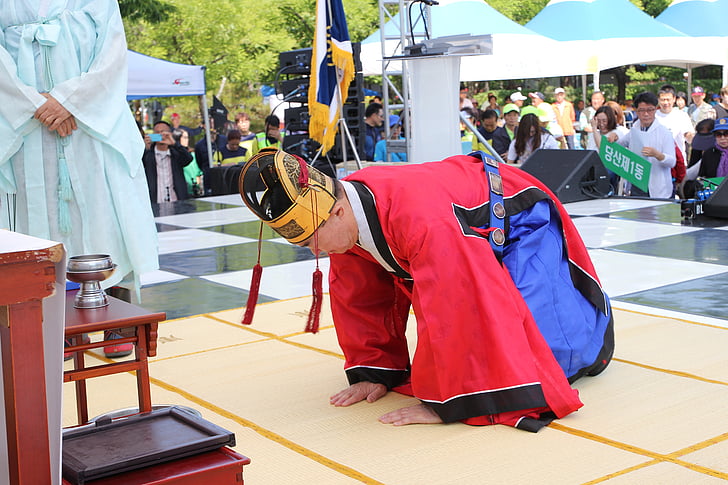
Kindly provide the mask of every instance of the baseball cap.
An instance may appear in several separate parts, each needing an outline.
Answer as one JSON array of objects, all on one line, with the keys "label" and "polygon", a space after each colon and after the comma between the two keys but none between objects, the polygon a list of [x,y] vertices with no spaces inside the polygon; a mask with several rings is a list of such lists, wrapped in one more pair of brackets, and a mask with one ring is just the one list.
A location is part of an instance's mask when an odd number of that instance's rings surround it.
[{"label": "baseball cap", "polygon": [[531,92],[530,94],[529,92],[529,97],[534,98],[538,97],[539,98],[542,100],[545,100],[545,97],[543,93],[541,92]]},{"label": "baseball cap", "polygon": [[563,88],[559,87],[554,90],[554,94],[565,93],[565,90]]},{"label": "baseball cap", "polygon": [[533,106],[525,106],[521,111],[521,117],[522,117],[528,114],[533,114],[538,118],[540,122],[545,123],[549,122],[550,120],[548,116],[544,110],[540,108]]},{"label": "baseball cap", "polygon": [[528,98],[525,96],[519,91],[520,92],[515,92],[511,94],[510,99],[513,102],[526,100]]},{"label": "baseball cap", "polygon": [[715,121],[715,123],[714,127],[712,131],[714,132],[719,131],[728,131],[728,118],[720,118]]},{"label": "baseball cap", "polygon": [[392,115],[394,114],[390,115],[389,116],[389,126],[392,127],[398,124],[400,120],[400,117],[397,115]]},{"label": "baseball cap", "polygon": [[692,89],[692,94],[705,94],[703,87],[697,86]]},{"label": "baseball cap", "polygon": [[517,112],[521,112],[518,106],[512,103],[507,103],[503,108],[503,115],[513,111]]}]

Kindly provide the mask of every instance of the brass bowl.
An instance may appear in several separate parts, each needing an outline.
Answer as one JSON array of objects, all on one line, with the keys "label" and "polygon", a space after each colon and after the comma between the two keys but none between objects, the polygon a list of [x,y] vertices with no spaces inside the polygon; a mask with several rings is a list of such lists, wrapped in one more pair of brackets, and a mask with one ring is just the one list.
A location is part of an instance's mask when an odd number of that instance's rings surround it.
[{"label": "brass bowl", "polygon": [[83,272],[101,270],[106,270],[110,269],[114,266],[110,256],[105,254],[93,254],[91,255],[83,255],[70,257],[67,266],[67,271],[72,272]]}]

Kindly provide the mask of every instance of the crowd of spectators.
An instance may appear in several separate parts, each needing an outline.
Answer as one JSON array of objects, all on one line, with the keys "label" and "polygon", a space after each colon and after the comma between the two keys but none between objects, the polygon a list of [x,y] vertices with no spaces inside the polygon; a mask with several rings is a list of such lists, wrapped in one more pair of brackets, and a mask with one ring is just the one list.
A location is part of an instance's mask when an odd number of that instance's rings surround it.
[{"label": "crowd of spectators", "polygon": [[[576,149],[599,150],[603,139],[621,144],[653,163],[652,187],[648,194],[620,181],[616,174],[610,172],[610,180],[615,191],[626,194],[659,197],[683,196],[684,185],[690,190],[696,177],[717,176],[718,168],[728,163],[713,163],[717,153],[725,153],[715,136],[714,129],[721,135],[728,123],[715,124],[715,120],[728,120],[728,86],[722,88],[717,98],[709,97],[702,87],[694,86],[689,95],[664,84],[654,98],[643,92],[633,100],[618,102],[607,99],[602,91],[591,92],[588,106],[581,100],[569,101],[565,88],[559,87],[550,92],[511,92],[500,105],[495,94],[489,92],[482,109],[466,88],[460,90],[459,108],[477,129],[478,134],[472,133],[462,123],[461,130],[464,153],[473,150],[493,151],[508,163],[523,164],[534,151],[541,149]],[[201,125],[196,128],[185,126],[177,113],[171,114],[170,123],[155,124],[154,132],[165,137],[163,141],[153,141],[145,134],[146,150],[143,158],[152,201],[163,202],[210,194],[209,182],[211,167],[243,164],[264,146],[282,146],[283,135],[280,119],[273,114],[265,118],[263,131],[257,133],[250,131],[251,119],[247,113],[239,112],[218,131],[212,124],[210,145],[213,157],[208,157],[208,143]],[[402,140],[402,119],[395,115],[385,116],[382,104],[373,99],[366,107],[364,159],[379,162],[406,162],[404,149],[389,154],[385,137],[385,120],[389,126],[390,140]],[[711,163],[700,164],[703,152],[711,154]],[[656,143],[667,141],[666,132],[670,135],[671,149]],[[657,146],[644,145],[642,139],[651,137]],[[635,127],[641,130],[639,136],[635,136]],[[701,134],[692,146],[696,132]]]},{"label": "crowd of spectators", "polygon": [[182,117],[177,113],[171,113],[169,122],[162,120],[155,123],[151,133],[146,133],[142,130],[146,148],[143,157],[144,166],[152,202],[168,202],[212,194],[211,181],[211,170],[215,167],[242,165],[263,147],[274,146],[280,147],[284,135],[281,131],[280,119],[274,115],[267,116],[264,121],[264,130],[259,133],[251,132],[251,119],[247,112],[237,112],[234,117],[234,121],[225,122],[221,128],[217,128],[213,117],[209,117],[210,127],[210,141],[211,157],[208,151],[208,142],[201,121],[195,129],[182,124]]},{"label": "crowd of spectators", "polygon": [[[649,192],[643,192],[610,172],[610,180],[615,191],[627,195],[661,198],[688,197],[694,194],[695,179],[699,177],[722,177],[728,172],[728,85],[722,88],[719,95],[707,98],[707,94],[701,86],[692,87],[690,96],[665,83],[656,94],[648,92],[640,93],[632,100],[620,102],[607,99],[602,91],[591,92],[589,106],[585,106],[582,100],[568,101],[565,88],[558,87],[548,94],[537,91],[524,94],[518,91],[506,96],[504,107],[497,106],[497,96],[488,92],[489,105],[483,110],[478,109],[477,101],[469,99],[466,88],[460,91],[460,106],[482,135],[476,139],[462,127],[463,140],[472,140],[472,150],[492,149],[507,163],[523,164],[534,151],[541,149],[576,149],[599,150],[603,140],[622,145],[652,163]],[[484,138],[490,147],[484,147],[480,138]]]}]

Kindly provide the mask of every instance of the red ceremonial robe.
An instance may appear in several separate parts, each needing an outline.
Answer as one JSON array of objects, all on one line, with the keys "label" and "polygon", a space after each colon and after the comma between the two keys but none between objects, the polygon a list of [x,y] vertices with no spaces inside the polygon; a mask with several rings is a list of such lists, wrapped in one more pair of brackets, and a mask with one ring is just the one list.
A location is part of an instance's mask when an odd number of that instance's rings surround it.
[{"label": "red ceremonial robe", "polygon": [[[373,206],[364,208],[371,226],[381,225],[381,234],[401,271],[399,276],[385,269],[372,254],[357,245],[344,254],[330,254],[330,290],[332,310],[338,338],[346,358],[345,369],[350,383],[365,381],[378,382],[414,396],[431,406],[446,423],[459,420],[469,424],[505,424],[535,431],[554,416],[562,417],[582,407],[577,391],[572,389],[538,328],[526,304],[507,271],[496,258],[486,238],[464,236],[463,229],[454,215],[454,205],[469,208],[481,206],[489,200],[489,187],[481,159],[459,155],[443,161],[398,167],[368,167],[344,179],[373,195]],[[535,178],[516,168],[500,164],[505,201],[518,201],[523,194],[536,193],[555,204],[561,217],[569,259],[598,282],[590,258],[571,220],[554,195]],[[411,302],[417,321],[417,347],[411,363],[404,332]]]}]

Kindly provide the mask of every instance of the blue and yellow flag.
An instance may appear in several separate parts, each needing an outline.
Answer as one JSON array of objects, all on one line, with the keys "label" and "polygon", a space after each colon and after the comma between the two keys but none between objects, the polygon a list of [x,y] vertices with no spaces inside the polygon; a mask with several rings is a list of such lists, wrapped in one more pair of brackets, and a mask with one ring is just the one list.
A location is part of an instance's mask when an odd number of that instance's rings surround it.
[{"label": "blue and yellow flag", "polygon": [[323,155],[334,145],[342,104],[346,101],[349,85],[354,77],[355,71],[352,47],[349,36],[342,0],[317,0],[316,24],[311,66],[311,77],[308,95],[309,107],[309,134],[311,138],[321,143]]}]

